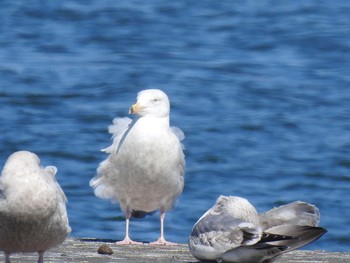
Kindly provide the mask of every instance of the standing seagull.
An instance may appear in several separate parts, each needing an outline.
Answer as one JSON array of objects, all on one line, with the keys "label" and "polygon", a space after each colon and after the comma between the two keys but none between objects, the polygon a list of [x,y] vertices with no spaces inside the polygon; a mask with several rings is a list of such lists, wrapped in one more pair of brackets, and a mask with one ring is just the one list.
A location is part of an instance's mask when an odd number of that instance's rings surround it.
[{"label": "standing seagull", "polygon": [[214,260],[222,262],[243,263],[270,263],[282,254],[305,245],[317,239],[327,231],[323,228],[315,226],[319,223],[319,212],[316,207],[307,203],[298,201],[271,210],[263,214],[259,215],[255,209],[246,199],[233,196],[220,196],[213,207],[208,210],[196,223],[193,228],[189,241],[189,247],[190,251],[194,257],[200,260]]},{"label": "standing seagull", "polygon": [[160,209],[160,238],[151,244],[169,245],[174,244],[165,240],[164,235],[164,221],[165,211],[170,210],[176,199],[182,192],[184,185],[185,162],[181,140],[185,137],[179,128],[170,128],[169,123],[170,103],[166,94],[160,90],[154,89],[148,89],[138,93],[136,104],[132,105],[129,112],[137,116],[134,120],[127,118],[115,118],[108,131],[113,134],[113,145],[103,150],[109,154],[108,158],[99,165],[96,176],[89,183],[94,189],[95,195],[101,198],[119,202],[120,206],[126,217],[126,229],[125,238],[116,244],[140,244],[129,238],[129,221],[131,217],[142,217],[151,212]]},{"label": "standing seagull", "polygon": [[40,167],[40,160],[36,154],[26,151],[20,151],[12,154],[5,163],[0,179],[0,250],[5,252],[6,263],[10,263],[10,254],[17,252],[38,252],[39,256],[38,263],[42,263],[44,252],[52,247],[62,243],[71,231],[68,222],[66,207],[66,197],[56,180],[55,175],[57,170],[55,166]]}]

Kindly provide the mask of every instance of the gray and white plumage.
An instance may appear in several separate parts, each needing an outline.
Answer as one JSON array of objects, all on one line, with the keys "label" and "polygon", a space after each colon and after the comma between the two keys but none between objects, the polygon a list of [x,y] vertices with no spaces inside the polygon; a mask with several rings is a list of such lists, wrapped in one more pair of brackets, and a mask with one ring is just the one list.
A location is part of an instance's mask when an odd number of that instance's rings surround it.
[{"label": "gray and white plumage", "polygon": [[185,161],[181,141],[184,137],[181,129],[169,127],[170,102],[166,94],[160,90],[154,89],[139,91],[137,98],[137,103],[131,107],[130,112],[136,115],[134,119],[124,118],[115,118],[108,131],[113,134],[113,144],[104,150],[109,156],[99,165],[96,176],[89,183],[94,189],[95,195],[101,198],[119,202],[120,206],[126,217],[126,232],[125,239],[119,244],[132,244],[136,243],[129,238],[129,219],[133,216],[141,216],[159,209],[161,214],[161,234],[158,244],[169,244],[164,240],[163,229],[164,212],[171,209],[176,199],[182,192],[184,184]]},{"label": "gray and white plumage", "polygon": [[41,167],[39,157],[33,153],[26,151],[19,151],[12,154],[7,160],[2,171],[0,179],[0,250],[4,251],[7,263],[10,262],[10,254],[17,252],[39,252],[39,262],[43,262],[43,255],[45,251],[63,242],[72,229],[69,226],[66,208],[66,196],[57,182],[55,178],[57,168],[53,166]]},{"label": "gray and white plumage", "polygon": [[189,247],[190,251],[194,257],[200,260],[207,260],[227,262],[248,263],[266,263],[271,262],[282,254],[305,245],[315,240],[321,236],[327,231],[323,228],[317,227],[320,215],[318,209],[313,205],[303,202],[297,201],[271,210],[265,213],[259,215],[254,207],[244,198],[232,196],[220,196],[217,200],[215,205],[211,208],[195,223],[189,241]]}]

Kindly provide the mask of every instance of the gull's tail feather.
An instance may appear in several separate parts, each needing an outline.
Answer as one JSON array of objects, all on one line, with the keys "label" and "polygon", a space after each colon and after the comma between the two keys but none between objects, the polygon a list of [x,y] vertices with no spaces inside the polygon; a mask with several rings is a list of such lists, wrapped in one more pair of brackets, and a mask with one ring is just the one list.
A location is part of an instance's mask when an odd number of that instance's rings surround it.
[{"label": "gull's tail feather", "polygon": [[280,226],[277,226],[270,229],[271,234],[267,236],[267,239],[262,238],[257,244],[250,246],[242,246],[226,252],[221,258],[223,262],[238,263],[268,263],[273,261],[282,254],[306,245],[321,237],[323,234],[327,232],[326,229],[319,227],[287,225]]},{"label": "gull's tail feather", "polygon": [[284,225],[280,226],[277,226],[269,229],[268,231],[272,233],[287,236],[292,236],[292,239],[285,240],[281,240],[274,242],[268,242],[271,244],[281,246],[285,246],[289,248],[284,251],[285,252],[291,251],[306,245],[316,240],[328,231],[321,227],[306,226],[290,225]]}]

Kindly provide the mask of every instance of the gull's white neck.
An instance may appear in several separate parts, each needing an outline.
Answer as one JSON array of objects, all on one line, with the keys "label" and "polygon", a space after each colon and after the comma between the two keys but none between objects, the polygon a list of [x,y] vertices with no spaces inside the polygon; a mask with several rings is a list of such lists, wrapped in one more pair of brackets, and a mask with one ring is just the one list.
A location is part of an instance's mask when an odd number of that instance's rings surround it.
[{"label": "gull's white neck", "polygon": [[157,126],[159,125],[162,126],[169,126],[169,121],[170,123],[169,116],[162,117],[158,117],[150,115],[145,115],[147,116],[137,116],[136,120],[134,121],[138,122],[147,123],[149,125],[153,124]]}]

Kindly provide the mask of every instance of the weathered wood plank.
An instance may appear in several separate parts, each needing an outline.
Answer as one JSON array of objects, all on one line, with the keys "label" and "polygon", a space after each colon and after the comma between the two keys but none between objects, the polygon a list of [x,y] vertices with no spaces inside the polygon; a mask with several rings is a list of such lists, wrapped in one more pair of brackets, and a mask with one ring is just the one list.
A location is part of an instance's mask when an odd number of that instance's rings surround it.
[{"label": "weathered wood plank", "polygon": [[[59,263],[72,262],[86,263],[119,262],[132,262],[149,263],[160,262],[179,263],[184,262],[189,263],[198,261],[192,257],[188,250],[187,245],[183,244],[176,246],[151,246],[147,244],[134,246],[117,246],[111,241],[100,241],[93,239],[77,239],[69,238],[60,246],[45,253],[45,262]],[[304,251],[300,250],[284,254],[276,263],[337,263],[341,263],[350,262],[350,253],[315,251]],[[37,262],[37,255],[34,253],[16,254],[11,255],[11,263]],[[104,244],[108,245],[113,250],[114,254],[110,255],[101,255],[97,253],[98,248]],[[0,261],[4,262],[4,257],[1,253]]]}]

